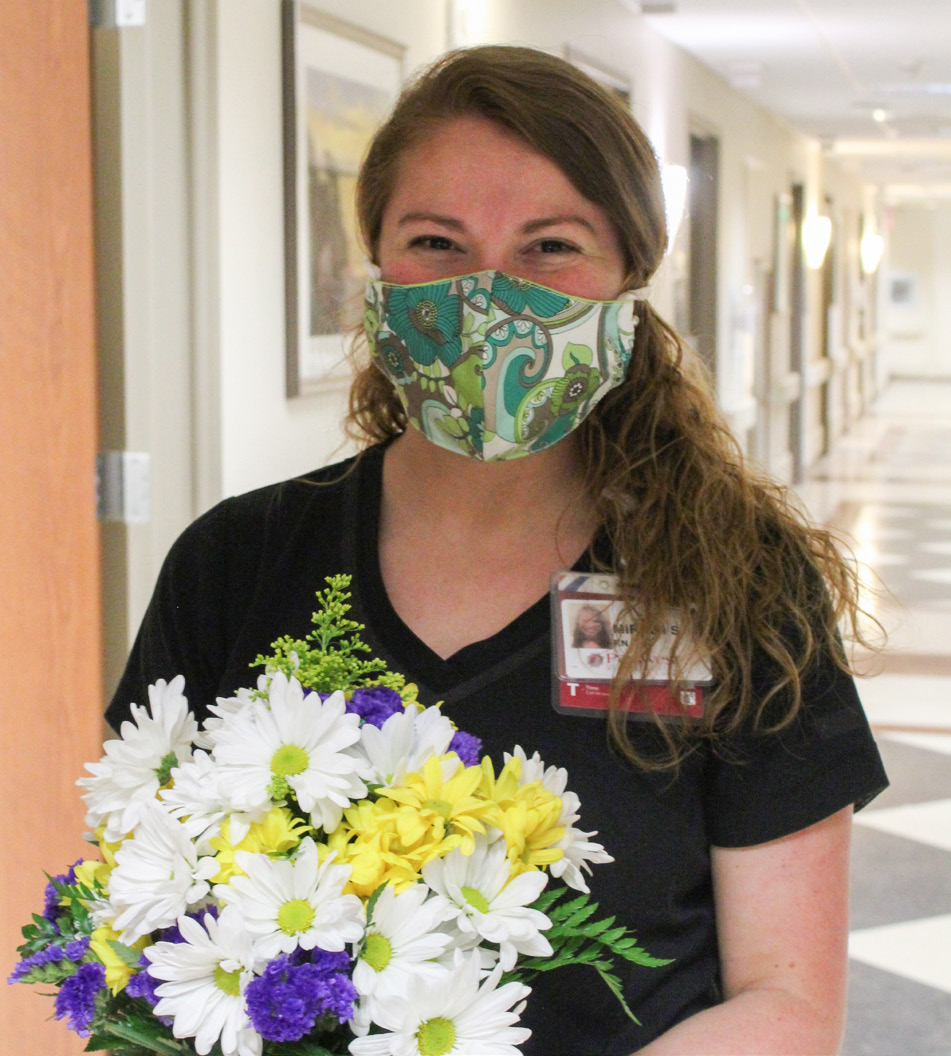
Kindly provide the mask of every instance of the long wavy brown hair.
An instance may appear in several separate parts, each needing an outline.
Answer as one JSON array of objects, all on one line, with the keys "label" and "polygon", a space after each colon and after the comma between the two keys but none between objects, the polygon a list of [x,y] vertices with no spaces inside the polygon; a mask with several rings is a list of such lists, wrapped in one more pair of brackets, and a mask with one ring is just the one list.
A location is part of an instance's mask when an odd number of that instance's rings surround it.
[{"label": "long wavy brown hair", "polygon": [[[614,555],[609,569],[618,575],[623,600],[638,617],[638,628],[618,670],[609,724],[613,740],[631,760],[648,767],[676,766],[686,751],[705,740],[725,749],[738,731],[772,733],[790,725],[801,707],[803,677],[821,655],[848,670],[839,627],[860,641],[857,570],[827,531],[809,524],[782,487],[748,466],[713,400],[702,365],[646,301],[638,306],[640,321],[628,375],[594,409],[578,429],[590,494]],[[607,213],[620,237],[627,263],[627,289],[645,286],[662,261],[668,240],[659,166],[650,141],[628,111],[588,76],[558,57],[523,47],[487,46],[448,53],[411,83],[370,145],[357,182],[357,211],[364,243],[374,261],[383,218],[405,149],[425,139],[439,123],[472,114],[492,119],[560,167],[577,189]],[[690,659],[687,642],[699,643],[710,658],[715,680],[699,724],[657,722],[665,747],[661,755],[636,751],[619,701],[621,688],[645,670],[657,631],[671,611],[678,613],[680,630],[671,659],[675,682]],[[351,391],[348,430],[365,443],[379,442],[403,432],[407,420],[391,383],[371,362],[363,362]],[[754,684],[754,669],[771,671],[769,685]]]}]

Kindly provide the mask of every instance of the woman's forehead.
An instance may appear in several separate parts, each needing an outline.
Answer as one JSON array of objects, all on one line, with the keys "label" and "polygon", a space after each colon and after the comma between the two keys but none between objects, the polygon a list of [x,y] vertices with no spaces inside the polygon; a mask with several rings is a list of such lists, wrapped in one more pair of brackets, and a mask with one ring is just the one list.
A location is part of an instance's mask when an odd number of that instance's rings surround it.
[{"label": "woman's forehead", "polygon": [[452,224],[480,214],[539,226],[555,217],[599,228],[607,221],[601,208],[581,193],[554,160],[537,151],[522,138],[489,119],[469,115],[441,122],[429,133],[402,151],[386,210],[390,222],[400,223],[418,216],[428,219],[440,218]]}]

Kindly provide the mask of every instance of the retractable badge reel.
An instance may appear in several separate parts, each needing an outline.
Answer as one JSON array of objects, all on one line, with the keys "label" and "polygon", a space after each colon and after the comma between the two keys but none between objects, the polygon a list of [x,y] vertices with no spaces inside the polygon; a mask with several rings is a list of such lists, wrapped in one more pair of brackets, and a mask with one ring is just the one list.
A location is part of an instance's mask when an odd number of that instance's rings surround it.
[{"label": "retractable badge reel", "polygon": [[[557,572],[552,579],[552,609],[553,707],[561,714],[603,717],[609,707],[612,682],[618,670],[620,658],[629,646],[636,618],[621,600],[616,576],[604,573],[569,572]],[[648,718],[655,715],[672,719],[702,718],[705,689],[713,683],[712,673],[706,660],[681,639],[677,654],[687,659],[676,691],[671,687],[670,653],[679,632],[676,616],[671,615],[657,638],[645,676],[623,688],[619,705],[633,718]]]}]

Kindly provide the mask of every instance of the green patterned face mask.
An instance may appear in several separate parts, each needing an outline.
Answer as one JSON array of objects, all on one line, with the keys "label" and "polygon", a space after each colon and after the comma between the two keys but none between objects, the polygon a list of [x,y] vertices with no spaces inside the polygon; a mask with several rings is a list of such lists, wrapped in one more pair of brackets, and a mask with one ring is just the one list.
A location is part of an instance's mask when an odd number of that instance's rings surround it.
[{"label": "green patterned face mask", "polygon": [[647,291],[631,291],[612,301],[585,300],[492,270],[431,283],[400,285],[371,280],[365,299],[365,325],[371,352],[380,368],[393,381],[410,423],[434,443],[449,450],[486,461],[509,460],[548,448],[576,428],[605,394],[622,381],[629,363],[637,321],[633,306]]}]

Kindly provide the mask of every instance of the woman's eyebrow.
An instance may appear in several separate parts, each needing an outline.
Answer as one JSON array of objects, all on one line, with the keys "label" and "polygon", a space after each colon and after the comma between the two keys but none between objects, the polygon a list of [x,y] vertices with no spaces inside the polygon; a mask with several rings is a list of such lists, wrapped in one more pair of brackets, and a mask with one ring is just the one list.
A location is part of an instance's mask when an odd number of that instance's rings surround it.
[{"label": "woman's eyebrow", "polygon": [[531,234],[546,228],[566,224],[573,224],[582,226],[594,234],[596,233],[593,225],[588,219],[580,215],[572,214],[561,214],[550,217],[540,218],[527,222],[522,229],[526,234]]},{"label": "woman's eyebrow", "polygon": [[464,229],[464,224],[459,220],[455,218],[433,213],[422,211],[415,211],[404,214],[398,221],[398,226],[402,226],[409,223],[420,222],[424,222],[435,223],[441,226],[460,231]]},{"label": "woman's eyebrow", "polygon": [[[596,233],[593,225],[587,218],[576,214],[559,214],[554,216],[537,218],[526,222],[521,229],[526,234],[532,234],[548,228],[568,224],[582,226],[593,234]],[[426,211],[411,211],[401,216],[398,221],[398,226],[419,222],[434,223],[452,230],[461,231],[465,230],[465,224],[457,218]]]}]

